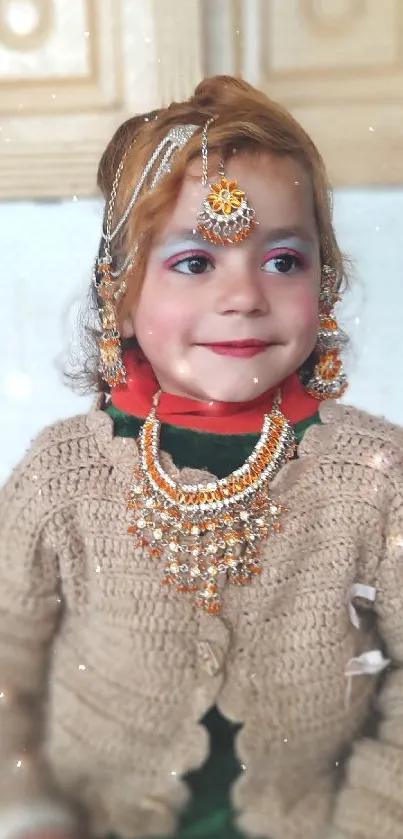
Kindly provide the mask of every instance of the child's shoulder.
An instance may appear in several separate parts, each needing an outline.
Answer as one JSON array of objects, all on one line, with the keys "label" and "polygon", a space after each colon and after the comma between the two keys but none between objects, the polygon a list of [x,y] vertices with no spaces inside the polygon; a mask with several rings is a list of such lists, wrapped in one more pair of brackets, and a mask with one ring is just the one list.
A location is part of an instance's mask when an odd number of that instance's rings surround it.
[{"label": "child's shoulder", "polygon": [[324,424],[331,424],[340,436],[350,435],[352,439],[370,439],[374,442],[394,444],[401,448],[403,444],[403,427],[388,420],[384,417],[375,415],[355,407],[329,401],[324,403],[320,410],[320,415]]},{"label": "child's shoulder", "polygon": [[113,422],[107,413],[96,406],[88,412],[57,421],[43,428],[32,441],[25,454],[13,471],[8,483],[21,484],[33,483],[37,487],[43,487],[52,483],[68,480],[68,476],[78,472],[90,472],[92,467],[99,467],[103,459],[100,442],[105,435],[113,439]]},{"label": "child's shoulder", "polygon": [[47,458],[49,465],[54,461],[60,465],[60,458],[79,456],[84,452],[89,454],[91,446],[91,441],[95,438],[90,419],[93,414],[104,414],[98,410],[92,410],[88,412],[75,415],[64,419],[58,420],[44,427],[32,441],[27,453],[26,458],[42,456]]},{"label": "child's shoulder", "polygon": [[353,465],[359,469],[363,467],[371,467],[378,471],[403,476],[403,428],[382,417],[376,416],[363,410],[331,401],[327,401],[320,407],[320,416],[322,423],[316,435],[313,427],[311,439],[303,441],[307,452],[314,453],[315,448],[335,460]]}]

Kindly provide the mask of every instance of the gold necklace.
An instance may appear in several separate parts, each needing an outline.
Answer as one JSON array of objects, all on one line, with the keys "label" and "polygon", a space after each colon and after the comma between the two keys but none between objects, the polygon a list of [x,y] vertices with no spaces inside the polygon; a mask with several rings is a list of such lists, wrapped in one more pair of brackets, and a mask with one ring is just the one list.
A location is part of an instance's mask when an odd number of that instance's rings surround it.
[{"label": "gold necklace", "polygon": [[267,486],[287,460],[294,456],[296,443],[292,426],[280,411],[280,396],[276,397],[270,414],[265,414],[261,435],[253,451],[243,465],[225,478],[204,484],[181,485],[170,478],[160,465],[159,452],[161,426],[156,413],[160,394],[157,394],[151,411],[142,428],[139,438],[139,463],[134,472],[128,502],[130,514],[129,533],[135,535],[137,547],[147,547],[152,557],[165,559],[165,570],[162,584],[172,584],[179,592],[196,592],[196,605],[210,614],[217,614],[221,607],[217,583],[218,575],[225,575],[229,582],[240,585],[248,583],[261,569],[258,543],[272,532],[280,531],[280,515],[285,511],[284,507],[270,498]]}]

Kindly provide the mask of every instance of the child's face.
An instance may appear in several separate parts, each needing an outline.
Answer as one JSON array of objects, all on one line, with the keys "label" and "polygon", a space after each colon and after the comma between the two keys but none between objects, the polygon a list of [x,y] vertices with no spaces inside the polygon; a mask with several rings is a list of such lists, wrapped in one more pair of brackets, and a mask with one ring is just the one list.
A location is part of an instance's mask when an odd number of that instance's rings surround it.
[{"label": "child's face", "polygon": [[256,213],[258,225],[250,236],[240,244],[213,247],[194,232],[197,227],[196,218],[207,192],[201,184],[201,167],[198,161],[192,165],[170,219],[151,252],[138,305],[124,325],[124,335],[135,334],[141,348],[151,364],[162,389],[167,392],[203,400],[247,402],[280,383],[306,360],[315,345],[318,321],[318,296],[321,272],[318,236],[314,217],[312,193],[306,174],[294,160],[266,155],[256,157],[236,156],[227,163],[226,172],[229,179],[236,179]]}]

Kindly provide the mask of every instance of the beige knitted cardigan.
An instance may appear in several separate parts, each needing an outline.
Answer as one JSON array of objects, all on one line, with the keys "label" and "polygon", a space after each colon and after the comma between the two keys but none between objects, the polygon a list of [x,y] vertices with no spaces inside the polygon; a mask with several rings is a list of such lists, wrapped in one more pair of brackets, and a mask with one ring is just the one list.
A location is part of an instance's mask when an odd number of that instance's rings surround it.
[{"label": "beige knitted cardigan", "polygon": [[[212,618],[195,609],[193,598],[160,585],[160,562],[135,549],[126,529],[125,500],[137,454],[136,441],[113,437],[113,422],[99,406],[88,414],[58,423],[41,433],[1,494],[0,592],[0,837],[11,837],[27,829],[73,829],[77,803],[86,815],[88,835],[103,835],[110,831],[132,838],[174,832],[176,814],[184,805],[187,793],[181,775],[205,761],[209,748],[206,732],[198,722],[214,703],[230,719],[244,724],[235,744],[243,771],[232,792],[241,827],[249,834],[287,839],[403,839],[403,430],[356,410],[329,403],[321,409],[323,425],[310,427],[299,448],[299,459],[284,467],[273,484],[273,492],[288,508],[281,535],[271,536],[263,550],[263,574],[248,587],[224,587],[222,616]],[[391,660],[378,700],[383,720],[374,740],[361,734],[380,677],[347,674],[382,670],[386,656]],[[194,483],[209,478],[205,473],[186,469],[179,479]],[[179,475],[168,455],[163,455],[164,466],[174,477]]]}]

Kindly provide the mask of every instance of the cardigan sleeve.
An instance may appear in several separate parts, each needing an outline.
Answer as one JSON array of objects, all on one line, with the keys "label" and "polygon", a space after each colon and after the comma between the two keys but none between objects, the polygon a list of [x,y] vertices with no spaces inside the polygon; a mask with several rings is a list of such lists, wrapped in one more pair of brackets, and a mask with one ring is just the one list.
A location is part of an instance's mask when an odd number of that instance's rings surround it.
[{"label": "cardigan sleeve", "polygon": [[72,833],[75,825],[72,815],[59,798],[53,784],[43,754],[47,679],[52,646],[60,616],[61,600],[56,549],[48,526],[51,510],[51,482],[48,451],[39,438],[0,493],[0,839],[42,832]]},{"label": "cardigan sleeve", "polygon": [[386,649],[386,656],[391,662],[391,667],[379,697],[379,707],[381,719],[376,739],[361,739],[355,745],[347,769],[346,781],[338,796],[332,827],[325,839],[401,839],[403,835],[403,465],[399,465],[398,474],[393,474],[393,492],[388,512],[383,554],[378,564],[377,595],[375,607],[379,631]]}]

